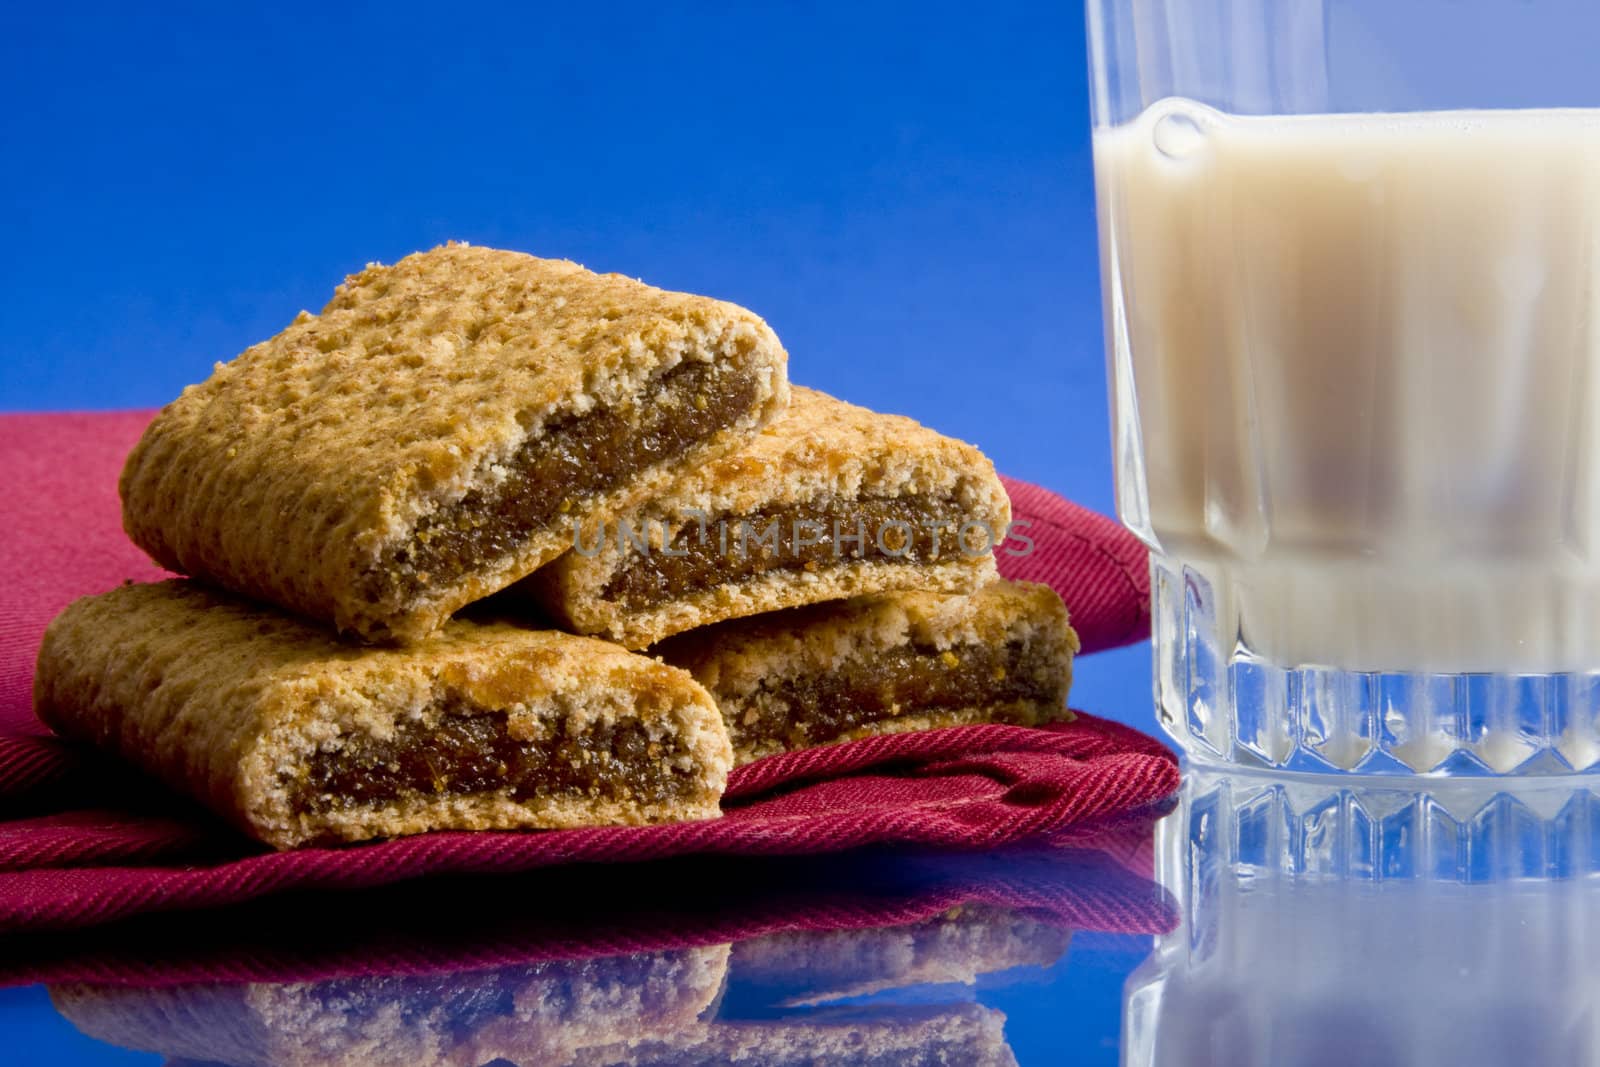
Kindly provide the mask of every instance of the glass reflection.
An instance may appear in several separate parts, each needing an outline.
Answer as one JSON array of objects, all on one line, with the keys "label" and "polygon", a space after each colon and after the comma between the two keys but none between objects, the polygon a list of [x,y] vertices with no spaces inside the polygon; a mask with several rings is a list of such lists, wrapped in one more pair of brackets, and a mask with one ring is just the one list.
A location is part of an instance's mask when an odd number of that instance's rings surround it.
[{"label": "glass reflection", "polygon": [[1600,780],[1457,781],[1339,780],[1190,768],[1177,810],[1157,828],[1157,874],[1176,899],[1180,921],[1126,985],[1123,1063],[1140,1067],[1359,1065],[1573,1065],[1600,1062],[1600,945],[1600,824]]}]

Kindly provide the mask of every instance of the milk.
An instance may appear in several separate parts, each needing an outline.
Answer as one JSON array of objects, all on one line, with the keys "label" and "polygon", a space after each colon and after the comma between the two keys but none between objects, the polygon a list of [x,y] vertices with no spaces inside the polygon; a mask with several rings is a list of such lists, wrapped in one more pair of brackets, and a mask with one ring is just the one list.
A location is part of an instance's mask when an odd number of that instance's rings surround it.
[{"label": "milk", "polygon": [[1241,649],[1277,664],[1363,671],[1552,672],[1600,668],[1600,132],[1600,111],[1574,110],[1239,117],[1173,98],[1095,137],[1122,517],[1159,551],[1193,568]]}]

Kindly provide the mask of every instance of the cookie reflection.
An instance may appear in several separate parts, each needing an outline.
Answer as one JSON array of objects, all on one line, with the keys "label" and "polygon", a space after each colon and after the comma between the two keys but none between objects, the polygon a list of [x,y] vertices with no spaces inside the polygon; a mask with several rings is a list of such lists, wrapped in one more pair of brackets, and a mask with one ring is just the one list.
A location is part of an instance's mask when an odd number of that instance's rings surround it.
[{"label": "cookie reflection", "polygon": [[[476,1067],[487,1063],[584,1065],[657,1064],[919,1063],[1012,1064],[1001,1012],[968,1003],[881,1007],[828,1007],[791,1018],[736,1018],[716,1003],[741,970],[729,964],[734,945],[421,976],[374,975],[317,982],[210,984],[147,988],[70,983],[50,988],[56,1008],[84,1033],[112,1044],[232,1067]],[[740,946],[757,988],[778,956],[789,955],[801,984],[808,969],[816,976],[818,993],[906,988],[925,977],[966,980],[1025,958],[1047,966],[1065,945],[1064,931],[1036,949],[1002,940],[982,955],[967,957],[957,932],[1016,930],[1003,916],[984,913],[977,922],[947,915],[905,928],[760,937]]]},{"label": "cookie reflection", "polygon": [[[171,1061],[249,1067],[370,1067],[671,1064],[1014,1065],[1003,1013],[978,1001],[977,982],[1040,981],[1067,951],[1074,928],[1153,932],[1171,924],[1171,909],[1153,882],[1136,871],[1152,832],[1147,824],[1095,848],[1042,846],[979,856],[912,855],[774,867],[769,884],[743,896],[707,894],[710,869],[686,868],[701,877],[661,887],[667,911],[607,909],[627,894],[573,874],[565,895],[576,910],[589,892],[603,898],[587,914],[548,906],[518,922],[504,918],[518,891],[501,883],[486,896],[400,897],[379,919],[449,914],[459,917],[397,935],[342,942],[332,920],[277,947],[264,935],[140,965],[141,939],[58,965],[49,991],[59,1012],[86,1034],[117,1046],[163,1054]],[[525,882],[524,902],[550,884]],[[477,907],[483,922],[460,920]]]},{"label": "cookie reflection", "polygon": [[719,993],[726,973],[727,945],[584,961],[566,961],[431,975],[378,974],[317,982],[189,984],[167,987],[126,987],[73,983],[51,986],[51,997],[58,1010],[84,1033],[111,1044],[236,1067],[478,1065],[502,1059],[525,1064],[570,1060],[578,1049],[609,1042],[617,1032],[628,1029],[643,1036],[666,1035],[693,1024]]}]

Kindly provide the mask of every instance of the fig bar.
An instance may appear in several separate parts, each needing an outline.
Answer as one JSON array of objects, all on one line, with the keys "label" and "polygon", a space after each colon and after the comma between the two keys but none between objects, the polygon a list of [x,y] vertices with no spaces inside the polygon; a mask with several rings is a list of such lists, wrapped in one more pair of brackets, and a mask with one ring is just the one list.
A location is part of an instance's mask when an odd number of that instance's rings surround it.
[{"label": "fig bar", "polygon": [[998,580],[967,596],[904,592],[811,606],[752,619],[730,621],[675,637],[655,649],[666,662],[685,668],[715,696],[730,731],[737,764],[778,752],[883,733],[995,721],[1032,725],[1071,717],[1065,706],[1078,641],[1060,597],[1046,585]]},{"label": "fig bar", "polygon": [[246,351],[163,409],[130,455],[121,480],[125,525],[133,539],[163,565],[377,640],[417,641],[439,627],[452,612],[525,576],[571,545],[573,522],[604,515],[664,488],[676,476],[745,443],[786,404],[785,352],[762,319],[736,306],[524,254],[453,244],[349,277],[320,315],[302,314],[282,333]]},{"label": "fig bar", "polygon": [[546,611],[578,632],[601,634],[635,649],[669,635],[731,618],[868,593],[911,587],[945,593],[968,592],[995,575],[992,548],[1005,537],[1010,503],[991,463],[974,447],[936,433],[907,418],[881,414],[796,386],[787,412],[745,449],[698,469],[610,523],[589,523],[574,548],[528,583]]},{"label": "fig bar", "polygon": [[352,649],[317,628],[180,580],[127,587],[74,602],[51,624],[43,640],[36,673],[35,703],[40,719],[67,737],[95,743],[211,807],[246,832],[277,848],[395,836],[441,829],[556,828],[716,817],[731,758],[726,732],[713,700],[684,672],[597,640],[503,625],[454,621],[425,644],[405,649]]}]

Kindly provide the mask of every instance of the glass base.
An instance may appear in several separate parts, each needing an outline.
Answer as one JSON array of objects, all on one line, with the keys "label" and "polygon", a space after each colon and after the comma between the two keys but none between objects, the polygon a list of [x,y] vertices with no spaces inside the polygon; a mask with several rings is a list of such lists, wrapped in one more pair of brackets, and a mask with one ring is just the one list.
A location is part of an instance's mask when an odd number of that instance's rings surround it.
[{"label": "glass base", "polygon": [[1195,886],[1216,887],[1219,877],[1257,884],[1277,879],[1299,879],[1303,884],[1325,877],[1347,888],[1354,882],[1434,882],[1478,884],[1534,879],[1588,879],[1600,874],[1600,781],[1583,775],[1554,779],[1409,779],[1347,775],[1295,775],[1195,764],[1187,767],[1179,811],[1158,832],[1157,864],[1160,881],[1192,909],[1197,902],[1184,896]]},{"label": "glass base", "polygon": [[1198,569],[1152,553],[1153,627],[1155,696],[1159,721],[1184,751],[1196,760],[1300,772],[1452,776],[1559,775],[1600,771],[1600,671],[1546,674],[1360,672],[1313,666],[1284,667],[1256,655],[1243,642],[1228,612],[1218,610],[1217,591]]}]

